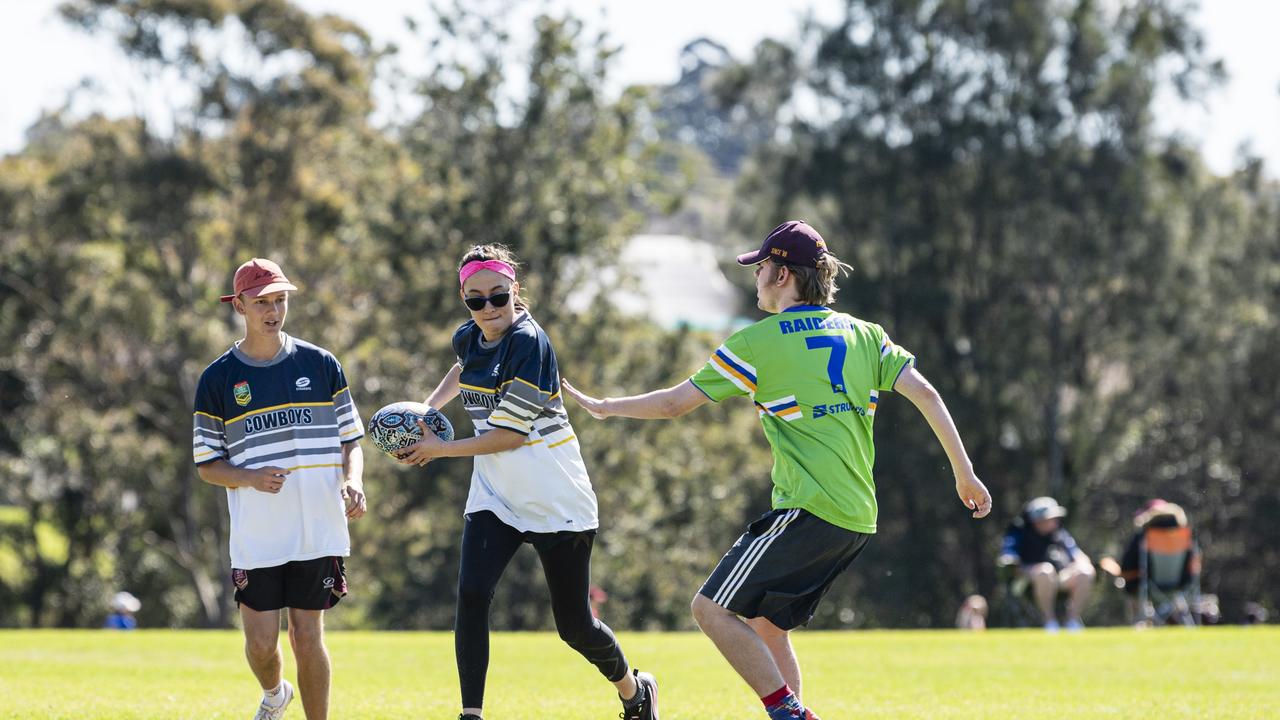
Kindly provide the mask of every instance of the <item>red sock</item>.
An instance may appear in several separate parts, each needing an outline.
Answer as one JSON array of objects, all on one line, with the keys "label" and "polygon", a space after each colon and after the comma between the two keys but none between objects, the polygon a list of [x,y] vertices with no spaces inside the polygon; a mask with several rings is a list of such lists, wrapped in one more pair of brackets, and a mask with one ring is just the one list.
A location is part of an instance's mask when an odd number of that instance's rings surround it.
[{"label": "red sock", "polygon": [[788,696],[793,694],[788,685],[784,684],[781,688],[774,692],[762,697],[761,700],[766,709],[770,708],[779,704]]}]

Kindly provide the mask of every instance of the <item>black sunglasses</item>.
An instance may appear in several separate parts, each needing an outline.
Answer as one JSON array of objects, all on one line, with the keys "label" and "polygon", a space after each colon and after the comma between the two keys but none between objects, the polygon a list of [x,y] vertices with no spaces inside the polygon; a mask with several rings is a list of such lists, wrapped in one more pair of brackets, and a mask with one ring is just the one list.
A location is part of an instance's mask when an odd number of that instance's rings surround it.
[{"label": "black sunglasses", "polygon": [[484,309],[486,303],[490,303],[496,308],[500,308],[506,306],[510,300],[511,296],[510,291],[505,291],[486,297],[467,297],[463,299],[464,303],[470,310],[478,312]]}]

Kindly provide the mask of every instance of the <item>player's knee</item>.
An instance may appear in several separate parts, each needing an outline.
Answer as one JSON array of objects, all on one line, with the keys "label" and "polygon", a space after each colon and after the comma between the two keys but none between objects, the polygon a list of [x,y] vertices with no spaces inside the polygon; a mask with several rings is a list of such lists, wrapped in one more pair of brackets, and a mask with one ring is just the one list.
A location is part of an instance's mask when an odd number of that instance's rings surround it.
[{"label": "player's knee", "polygon": [[1058,576],[1057,572],[1053,565],[1049,563],[1039,563],[1029,566],[1025,571],[1028,578],[1034,583],[1038,585],[1049,584],[1055,584]]},{"label": "player's knee", "polygon": [[558,634],[561,640],[571,646],[581,645],[589,639],[594,629],[592,620],[574,619],[559,621],[556,626]]},{"label": "player's knee", "polygon": [[698,592],[694,597],[691,603],[691,612],[695,621],[701,628],[705,629],[708,622],[713,621],[717,614],[725,613],[724,609],[717,605],[710,599]]},{"label": "player's knee", "polygon": [[245,648],[246,653],[252,660],[260,662],[268,660],[277,653],[278,641],[272,637],[272,639],[252,637],[246,637]]},{"label": "player's knee", "polygon": [[323,649],[323,633],[320,628],[307,626],[291,626],[289,633],[290,643],[296,654]]},{"label": "player's knee", "polygon": [[466,610],[481,610],[487,612],[493,596],[493,589],[484,583],[468,582],[464,580],[458,586],[458,604],[459,612]]}]

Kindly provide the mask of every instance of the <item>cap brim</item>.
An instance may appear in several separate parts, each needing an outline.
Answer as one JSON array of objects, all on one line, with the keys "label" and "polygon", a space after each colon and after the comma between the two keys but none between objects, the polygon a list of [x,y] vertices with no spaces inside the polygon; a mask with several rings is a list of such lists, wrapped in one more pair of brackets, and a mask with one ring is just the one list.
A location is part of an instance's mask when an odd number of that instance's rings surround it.
[{"label": "cap brim", "polygon": [[768,255],[762,250],[758,250],[747,253],[738,255],[736,259],[738,264],[746,266],[756,265],[768,259]]},{"label": "cap brim", "polygon": [[[263,294],[268,294],[281,291],[297,291],[298,289],[295,285],[285,282],[275,282],[256,288],[245,289],[241,294],[247,297],[256,297]],[[220,302],[231,302],[237,295],[226,295],[220,297]]]}]

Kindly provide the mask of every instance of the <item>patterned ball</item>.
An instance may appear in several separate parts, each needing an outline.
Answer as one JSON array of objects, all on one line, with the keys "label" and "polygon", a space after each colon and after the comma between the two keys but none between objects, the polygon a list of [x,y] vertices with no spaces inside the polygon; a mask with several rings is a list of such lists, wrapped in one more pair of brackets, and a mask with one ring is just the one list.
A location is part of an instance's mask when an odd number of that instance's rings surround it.
[{"label": "patterned ball", "polygon": [[386,453],[391,454],[417,442],[421,437],[421,431],[416,422],[423,420],[436,434],[441,440],[448,441],[454,439],[454,432],[451,424],[443,413],[423,403],[405,401],[388,404],[377,411],[370,419],[368,426],[368,434],[375,446]]}]

